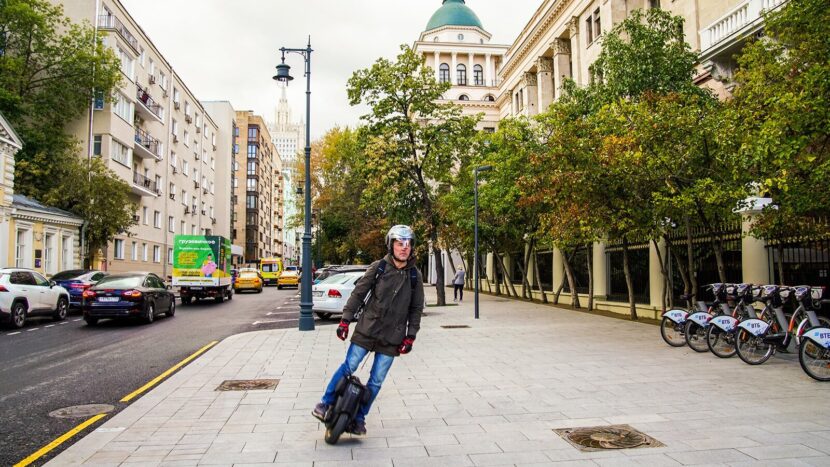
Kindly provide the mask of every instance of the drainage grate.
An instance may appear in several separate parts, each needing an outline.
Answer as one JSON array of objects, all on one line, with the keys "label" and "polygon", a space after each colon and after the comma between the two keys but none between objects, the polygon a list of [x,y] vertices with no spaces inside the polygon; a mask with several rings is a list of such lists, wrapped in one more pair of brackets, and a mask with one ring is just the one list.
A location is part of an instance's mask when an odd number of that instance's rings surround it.
[{"label": "drainage grate", "polygon": [[612,425],[608,426],[554,429],[554,431],[562,438],[581,451],[597,451],[613,449],[625,449],[655,447],[664,446],[661,442],[627,425]]},{"label": "drainage grate", "polygon": [[54,418],[87,418],[96,415],[110,412],[114,410],[114,406],[106,404],[91,404],[87,405],[82,405],[67,407],[50,412],[48,415]]},{"label": "drainage grate", "polygon": [[468,328],[471,326],[465,325],[442,325],[441,328],[450,329],[457,329],[464,328]]},{"label": "drainage grate", "polygon": [[217,391],[236,391],[259,390],[267,390],[276,388],[279,382],[279,379],[255,379],[253,380],[225,380],[221,385],[216,388]]}]

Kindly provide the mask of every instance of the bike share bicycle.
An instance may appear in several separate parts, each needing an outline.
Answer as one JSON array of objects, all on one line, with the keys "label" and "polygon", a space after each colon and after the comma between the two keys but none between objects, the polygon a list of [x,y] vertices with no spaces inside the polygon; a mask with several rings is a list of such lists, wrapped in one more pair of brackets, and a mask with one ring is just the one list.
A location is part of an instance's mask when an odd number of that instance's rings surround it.
[{"label": "bike share bicycle", "polygon": [[[830,327],[825,323],[819,327],[814,327],[804,332],[799,349],[799,361],[802,368],[810,377],[819,381],[830,381]],[[818,307],[829,302],[821,300],[823,295],[823,288],[815,287],[811,289],[811,297],[814,304],[818,303]],[[823,320],[820,316],[819,320]]]},{"label": "bike share bicycle", "polygon": [[[785,351],[793,340],[797,348],[801,348],[801,337],[809,328],[830,327],[830,321],[823,317],[819,318],[816,313],[815,301],[812,294],[812,287],[808,286],[791,287],[772,285],[763,286],[762,299],[769,302],[772,312],[772,319],[768,322],[763,319],[765,315],[758,319],[750,319],[740,323],[736,341],[736,348],[739,358],[747,364],[758,365],[765,362],[778,350]],[[789,318],[785,313],[783,306],[791,298],[799,305]],[[811,335],[811,341],[819,345],[823,342],[820,332]],[[820,294],[822,289],[816,288]],[[809,376],[813,375],[805,369]]]},{"label": "bike share bicycle", "polygon": [[[694,294],[685,294],[680,297],[687,302],[688,308],[675,308],[665,311],[661,321],[660,330],[661,336],[668,345],[675,347],[681,347],[687,344],[686,333],[686,325],[690,317],[702,313],[708,315],[712,312],[712,307],[708,305],[703,301],[696,301],[697,309],[693,308],[691,300]],[[714,286],[721,286],[724,284],[712,284],[703,287],[704,289],[711,290],[715,288]]]},{"label": "bike share bicycle", "polygon": [[721,358],[730,358],[737,354],[735,342],[739,323],[747,319],[758,319],[758,315],[752,303],[760,299],[762,287],[744,283],[734,285],[734,297],[737,301],[731,315],[726,314],[712,318],[706,330],[706,342],[709,349],[713,354]]}]

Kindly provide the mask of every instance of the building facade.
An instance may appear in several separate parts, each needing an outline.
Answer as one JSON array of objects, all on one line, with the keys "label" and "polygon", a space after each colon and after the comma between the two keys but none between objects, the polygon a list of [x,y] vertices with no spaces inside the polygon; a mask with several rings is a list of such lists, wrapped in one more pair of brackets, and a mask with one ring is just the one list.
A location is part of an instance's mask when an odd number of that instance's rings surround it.
[{"label": "building facade", "polygon": [[229,193],[216,194],[217,140],[219,128],[168,61],[118,0],[52,0],[63,5],[65,14],[74,22],[90,21],[107,46],[115,52],[121,63],[122,81],[111,103],[99,98],[91,108],[89,116],[69,124],[67,129],[77,137],[86,151],[81,157],[101,157],[108,167],[131,186],[130,200],[135,206],[134,225],[127,233],[116,236],[104,250],[95,267],[116,272],[136,270],[152,271],[164,277],[172,270],[173,235],[178,234],[217,234],[216,200],[229,197]]},{"label": "building facade", "polygon": [[276,107],[274,122],[268,126],[273,144],[281,158],[281,166],[279,176],[280,183],[279,194],[281,198],[280,223],[280,240],[281,254],[287,264],[300,264],[301,249],[300,244],[302,229],[293,226],[291,220],[296,218],[299,212],[299,206],[296,188],[301,178],[297,176],[298,166],[298,158],[304,149],[305,126],[303,120],[294,121],[286,95],[287,86],[281,82],[280,87],[281,94]]},{"label": "building facade", "polygon": [[240,136],[236,138],[240,147],[235,159],[239,169],[234,195],[237,201],[235,205],[235,221],[232,226],[234,243],[243,247],[243,263],[256,263],[260,258],[276,256],[273,239],[274,232],[278,230],[273,226],[274,210],[280,207],[274,205],[275,195],[275,185],[279,186],[279,181],[275,181],[275,168],[280,167],[279,155],[274,146],[265,120],[251,111],[236,111],[236,120]]},{"label": "building facade", "polygon": [[[589,69],[600,53],[602,35],[637,9],[662,8],[684,19],[684,35],[691,48],[701,52],[701,63],[694,83],[710,88],[720,97],[727,97],[731,88],[730,78],[735,67],[734,55],[748,38],[757,34],[763,28],[762,11],[781,7],[788,0],[714,0],[704,2],[693,0],[544,0],[497,63],[495,101],[497,120],[513,117],[530,117],[543,111],[560,96],[562,84],[568,77],[583,87],[591,81]],[[455,47],[463,47],[462,32],[465,28],[480,34],[463,0],[444,0],[415,47],[424,54],[429,66],[439,63],[436,77],[446,80],[447,56],[450,60],[449,71],[456,70],[458,77],[447,97],[459,96],[468,90],[461,80],[457,57],[443,52],[454,48],[440,44],[448,40],[456,41]],[[771,261],[765,243],[746,234],[754,210],[750,209],[741,213],[734,231],[729,233],[735,245],[734,258],[741,277],[733,279],[757,284],[771,282]],[[627,304],[620,294],[618,262],[621,254],[615,246],[597,242],[592,249],[594,295],[598,309],[627,313]],[[641,260],[643,281],[637,307],[640,316],[656,317],[661,306],[663,281],[658,257],[667,257],[664,245],[644,244],[637,253]],[[562,256],[555,248],[538,252],[541,283],[550,291],[556,290],[566,281]],[[523,261],[524,251],[505,257],[505,267],[516,287],[520,289],[521,275],[515,263]],[[487,258],[486,275],[491,280],[501,274],[491,253]],[[534,283],[535,265],[529,264],[526,269],[530,282]],[[447,284],[453,272],[447,269],[448,260],[445,256],[439,260],[444,261]],[[431,279],[434,283],[434,258],[430,258]],[[560,302],[569,303],[571,297],[562,295]],[[432,48],[426,48],[430,40],[435,42]],[[475,63],[473,57],[463,62]],[[461,259],[456,255],[455,264]],[[452,34],[437,34],[444,31]]]}]

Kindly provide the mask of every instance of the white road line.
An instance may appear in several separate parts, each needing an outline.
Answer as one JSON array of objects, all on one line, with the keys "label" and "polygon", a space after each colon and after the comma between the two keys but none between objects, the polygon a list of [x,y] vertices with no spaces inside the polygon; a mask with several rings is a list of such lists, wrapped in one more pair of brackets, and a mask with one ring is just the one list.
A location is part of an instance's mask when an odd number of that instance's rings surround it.
[{"label": "white road line", "polygon": [[61,325],[69,324],[69,322],[68,321],[64,321],[58,324]]},{"label": "white road line", "polygon": [[8,333],[7,336],[11,336],[19,334],[21,334],[21,332],[17,331],[19,332],[16,332]]},{"label": "white road line", "polygon": [[51,325],[46,325],[45,328],[50,328],[56,325],[53,324]]},{"label": "white road line", "polygon": [[27,332],[31,332],[39,330],[39,328],[30,328],[32,329],[28,329]]},{"label": "white road line", "polygon": [[283,314],[298,314],[299,312],[299,310],[294,310],[296,311],[292,311],[274,312],[270,312],[266,313],[266,316],[276,315]]},{"label": "white road line", "polygon": [[73,322],[76,322],[81,321],[81,318],[77,318],[79,319],[74,319]]}]

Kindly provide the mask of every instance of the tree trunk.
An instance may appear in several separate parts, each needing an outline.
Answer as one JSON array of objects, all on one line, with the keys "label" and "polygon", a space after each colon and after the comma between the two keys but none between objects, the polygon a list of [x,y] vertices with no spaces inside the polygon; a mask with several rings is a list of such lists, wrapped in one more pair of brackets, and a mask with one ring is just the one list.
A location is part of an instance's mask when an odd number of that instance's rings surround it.
[{"label": "tree trunk", "polygon": [[680,257],[676,250],[672,247],[670,247],[671,254],[675,257],[676,264],[677,264],[679,274],[680,274],[684,284],[684,294],[691,294],[691,282],[689,278],[687,268],[685,263],[684,258]]},{"label": "tree trunk", "polygon": [[563,255],[565,271],[571,293],[572,299],[572,303],[571,305],[575,308],[581,308],[579,299],[578,294],[575,287],[575,281],[572,268],[571,266],[571,262],[575,254],[571,254],[569,259]]},{"label": "tree trunk", "polygon": [[778,264],[777,266],[779,277],[778,283],[782,285],[787,284],[784,277],[783,260],[783,253],[784,247],[783,243],[779,242],[776,248],[778,255]]},{"label": "tree trunk", "polygon": [[518,297],[518,294],[515,289],[509,277],[504,264],[504,258],[502,254],[496,253],[497,260],[500,268],[502,272],[502,278],[504,282],[506,291],[509,296]]},{"label": "tree trunk", "polygon": [[635,304],[633,284],[630,272],[628,254],[628,242],[625,236],[623,238],[623,264],[624,272],[628,293],[631,320],[637,320],[638,318]]},{"label": "tree trunk", "polygon": [[565,281],[562,281],[562,282],[557,289],[554,295],[553,305],[554,304],[558,304],[559,299],[562,291],[563,291],[565,283]]},{"label": "tree trunk", "polygon": [[534,248],[533,254],[534,262],[535,278],[541,295],[541,299],[542,303],[548,303],[546,292],[544,290],[541,280],[538,263],[538,253]]},{"label": "tree trunk", "polygon": [[721,235],[717,233],[712,229],[711,224],[699,204],[696,201],[697,210],[703,224],[707,229],[707,233],[713,250],[715,254],[716,261],[718,272],[719,281],[725,284],[726,278],[725,263],[723,257],[723,240]]},{"label": "tree trunk", "polygon": [[692,239],[691,226],[687,217],[686,222],[687,258],[689,280],[691,289],[688,293],[692,293],[692,302],[696,302],[698,287],[696,276],[696,270],[694,266],[694,257]]},{"label": "tree trunk", "polygon": [[593,255],[592,248],[592,244],[588,243],[590,244],[586,244],[587,269],[588,273],[588,310],[591,311],[594,309],[593,288],[593,279],[592,281],[593,273],[592,259]]},{"label": "tree trunk", "polygon": [[[441,253],[443,252],[440,248],[433,246],[433,257],[435,258],[436,276],[436,284],[437,306],[446,306],[446,296],[444,286],[444,268]],[[437,245],[436,239],[434,239],[431,245]]]},{"label": "tree trunk", "polygon": [[662,284],[663,288],[661,294],[661,298],[662,312],[665,313],[667,306],[667,300],[666,295],[668,279],[667,268],[663,261],[662,257],[662,253],[660,252],[659,245],[656,239],[652,239],[653,244],[655,248],[657,254],[661,269],[661,274],[663,279]]},{"label": "tree trunk", "polygon": [[524,268],[520,264],[520,269],[522,273],[522,277],[523,297],[533,300],[532,287],[528,278],[527,279],[529,267],[528,266],[530,262],[530,257],[532,249],[533,249],[534,241],[533,237],[531,237],[529,243],[525,246],[524,263]]}]

